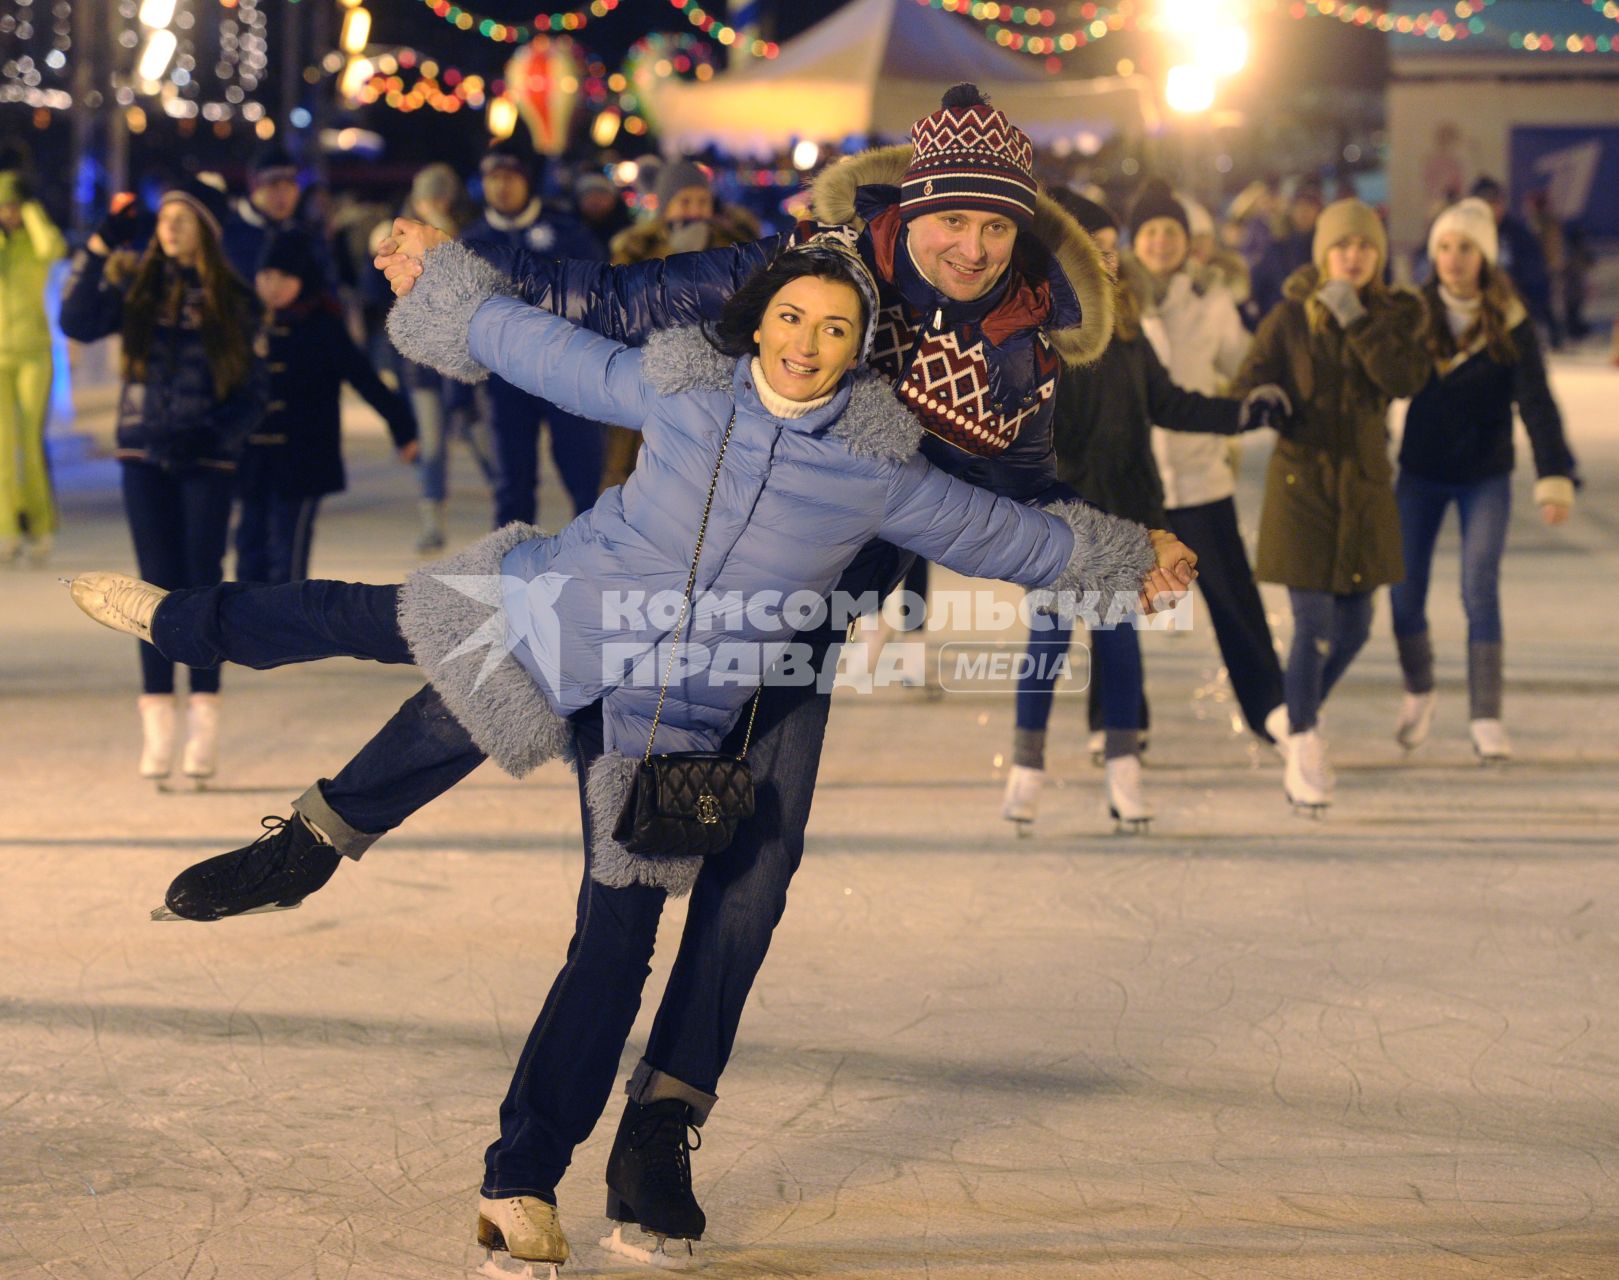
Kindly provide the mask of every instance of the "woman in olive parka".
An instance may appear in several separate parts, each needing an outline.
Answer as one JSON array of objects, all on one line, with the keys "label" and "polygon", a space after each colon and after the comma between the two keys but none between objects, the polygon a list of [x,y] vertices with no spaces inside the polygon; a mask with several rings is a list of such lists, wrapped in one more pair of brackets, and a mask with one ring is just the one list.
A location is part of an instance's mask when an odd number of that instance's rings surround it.
[{"label": "woman in olive parka", "polygon": [[1400,525],[1393,491],[1387,413],[1391,400],[1413,396],[1428,378],[1424,309],[1417,295],[1383,285],[1387,235],[1374,209],[1350,198],[1327,206],[1317,223],[1312,263],[1289,276],[1280,301],[1261,323],[1233,394],[1272,382],[1285,388],[1294,410],[1269,462],[1255,576],[1287,587],[1295,627],[1284,679],[1289,720],[1284,787],[1293,805],[1318,813],[1331,801],[1331,775],[1317,723],[1320,707],[1370,635],[1373,590],[1404,578]]}]

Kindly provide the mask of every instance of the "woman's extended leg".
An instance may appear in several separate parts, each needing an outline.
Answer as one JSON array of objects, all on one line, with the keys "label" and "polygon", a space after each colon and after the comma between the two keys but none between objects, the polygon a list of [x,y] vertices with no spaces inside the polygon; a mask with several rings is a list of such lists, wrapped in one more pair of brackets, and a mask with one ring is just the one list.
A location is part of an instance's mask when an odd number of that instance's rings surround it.
[{"label": "woman's extended leg", "polygon": [[166,657],[198,668],[228,662],[257,669],[342,656],[395,664],[410,664],[413,660],[397,623],[399,587],[316,579],[271,586],[235,583],[206,588],[171,592],[157,607],[151,622],[153,643]]}]

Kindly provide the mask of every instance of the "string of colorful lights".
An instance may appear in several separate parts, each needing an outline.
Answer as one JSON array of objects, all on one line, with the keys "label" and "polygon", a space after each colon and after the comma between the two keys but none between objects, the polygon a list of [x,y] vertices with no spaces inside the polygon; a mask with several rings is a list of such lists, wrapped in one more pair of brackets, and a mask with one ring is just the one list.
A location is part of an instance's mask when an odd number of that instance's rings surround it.
[{"label": "string of colorful lights", "polygon": [[[740,38],[738,31],[720,19],[710,14],[695,0],[670,0],[671,6],[679,10],[694,27],[727,48],[734,46]],[[779,54],[779,44],[754,38],[745,51],[758,58],[773,59]]]},{"label": "string of colorful lights", "polygon": [[596,0],[573,11],[554,13],[537,13],[526,23],[510,24],[483,16],[465,7],[442,0],[421,0],[425,7],[447,23],[463,31],[476,33],[494,42],[512,44],[526,42],[538,34],[574,33],[584,29],[593,19],[605,17],[619,6],[622,0]]}]

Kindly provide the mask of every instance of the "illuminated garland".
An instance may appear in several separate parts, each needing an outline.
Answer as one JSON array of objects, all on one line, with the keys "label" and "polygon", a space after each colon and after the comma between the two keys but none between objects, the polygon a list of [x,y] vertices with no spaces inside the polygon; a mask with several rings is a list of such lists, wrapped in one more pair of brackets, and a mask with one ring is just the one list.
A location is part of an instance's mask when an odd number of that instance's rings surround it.
[{"label": "illuminated garland", "polygon": [[511,24],[482,16],[471,10],[445,0],[421,0],[425,7],[447,23],[463,31],[476,33],[494,42],[512,44],[526,42],[538,34],[570,33],[580,31],[592,20],[604,17],[618,7],[622,0],[596,0],[571,12],[561,13],[537,13],[527,23]]},{"label": "illuminated garland", "polygon": [[[498,96],[504,92],[504,83],[498,80],[490,86],[481,75],[464,73],[457,67],[442,67],[431,57],[409,48],[400,48],[374,58],[376,72],[357,90],[357,99],[362,106],[379,103],[408,114],[425,107],[449,115],[461,110],[482,108],[488,95]],[[408,87],[400,71],[414,71],[415,77]]]},{"label": "illuminated garland", "polygon": [[994,0],[916,0],[919,4],[939,10],[964,15],[982,22],[1008,22],[1019,25],[1052,27],[1056,24],[1058,16],[1054,10],[1009,3],[998,3]]},{"label": "illuminated garland", "polygon": [[[1483,34],[1490,28],[1483,15],[1495,0],[1456,0],[1448,15],[1442,7],[1416,15],[1395,15],[1352,0],[1293,0],[1288,6],[1289,15],[1300,19],[1311,13],[1337,18],[1342,23],[1374,28],[1380,32],[1433,39],[1448,43]],[[1619,51],[1619,40],[1608,36],[1512,31],[1506,36],[1509,47],[1525,52],[1610,53]],[[1585,0],[1587,6],[1619,21],[1619,3],[1614,0]],[[1280,7],[1281,0],[1270,0],[1266,7],[1272,10]]]},{"label": "illuminated garland", "polygon": [[[734,46],[740,38],[736,29],[705,11],[696,0],[669,0],[671,7],[678,9],[687,20],[705,35],[709,36],[727,48]],[[755,39],[746,51],[759,58],[772,59],[778,56],[780,49],[777,43]]]}]

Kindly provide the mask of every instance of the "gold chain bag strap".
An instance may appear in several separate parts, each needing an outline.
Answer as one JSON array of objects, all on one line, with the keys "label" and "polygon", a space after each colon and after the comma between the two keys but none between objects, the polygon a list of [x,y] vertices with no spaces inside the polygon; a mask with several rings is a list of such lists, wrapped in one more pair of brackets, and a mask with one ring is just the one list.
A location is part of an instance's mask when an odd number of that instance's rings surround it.
[{"label": "gold chain bag strap", "polygon": [[745,761],[757,713],[760,690],[754,695],[741,754],[697,751],[653,755],[653,747],[688,610],[692,605],[702,547],[725,453],[737,419],[734,408],[720,447],[698,531],[693,558],[643,760],[637,768],[612,835],[629,853],[649,859],[707,857],[723,851],[732,841],[739,822],[753,815],[756,806],[752,776]]}]

